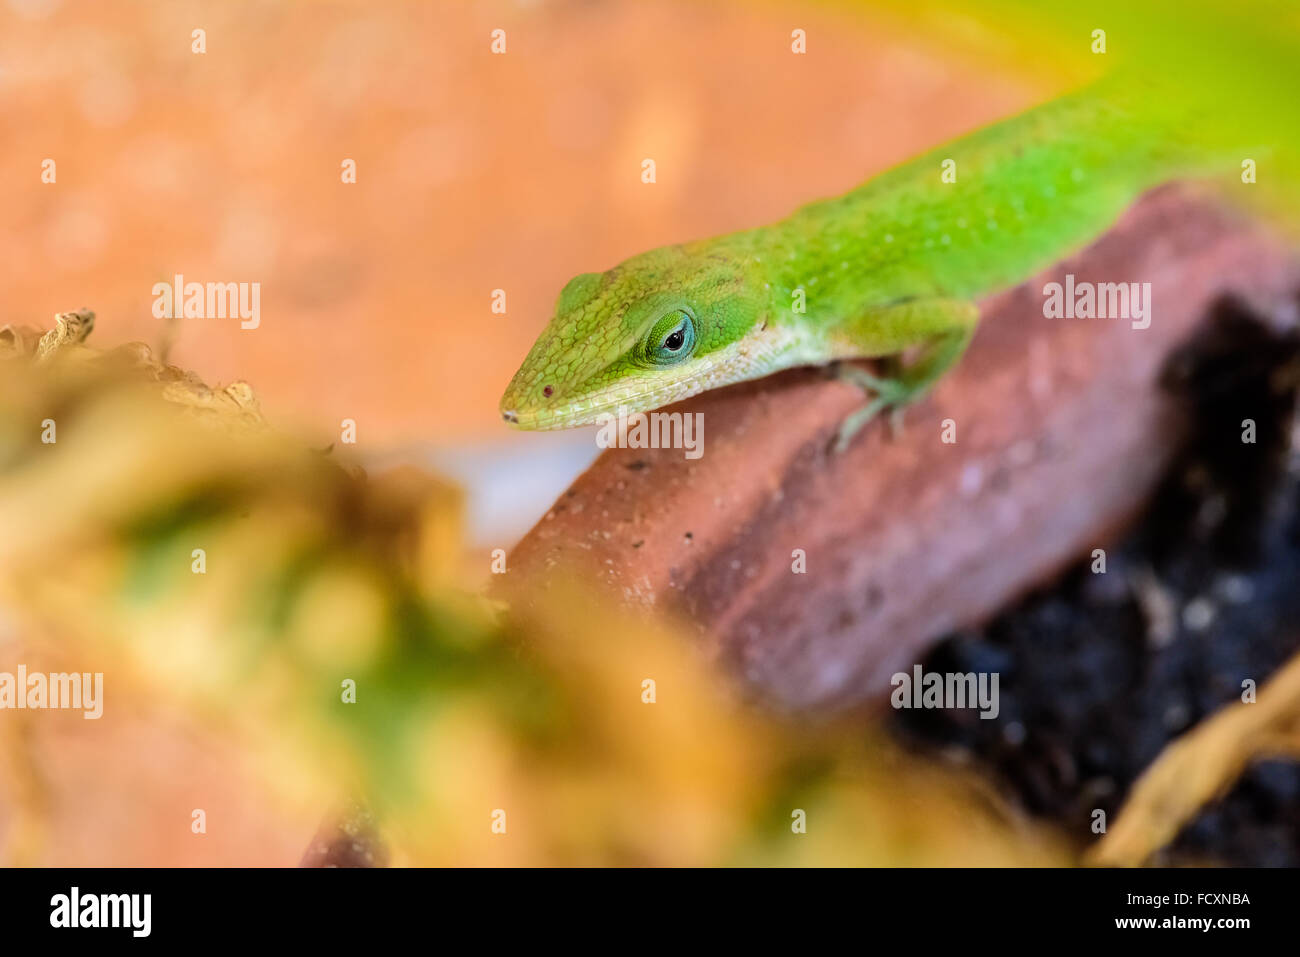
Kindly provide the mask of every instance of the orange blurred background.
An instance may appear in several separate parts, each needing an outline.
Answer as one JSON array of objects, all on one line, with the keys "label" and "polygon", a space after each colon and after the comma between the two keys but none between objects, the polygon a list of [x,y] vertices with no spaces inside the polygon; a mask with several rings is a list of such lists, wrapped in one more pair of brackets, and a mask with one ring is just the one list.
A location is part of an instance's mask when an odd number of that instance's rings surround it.
[{"label": "orange blurred background", "polygon": [[[806,201],[845,190],[884,165],[1041,98],[1044,91],[963,60],[882,14],[804,3],[674,2],[140,2],[136,0],[0,0],[0,208],[3,212],[0,321],[46,325],[55,311],[87,306],[98,312],[95,340],[101,347],[139,338],[158,348],[174,336],[170,360],[211,382],[250,381],[271,420],[307,426],[335,439],[342,418],[356,419],[359,451],[385,460],[433,461],[490,497],[478,503],[476,531],[518,534],[596,451],[590,438],[517,435],[500,423],[496,403],[566,280],[654,246],[774,221]],[[261,325],[247,331],[230,319],[154,319],[152,286],[179,273],[189,281],[261,282]],[[493,486],[493,477],[528,455],[542,456],[533,497]],[[642,159],[656,160],[657,183],[641,183]],[[506,290],[506,315],[491,312],[492,290]],[[791,53],[791,32],[807,33],[807,54]],[[491,52],[493,29],[506,31],[506,54]],[[342,163],[356,161],[356,184],[342,182]],[[998,41],[989,35],[978,42],[985,64]],[[46,159],[55,160],[57,182],[41,182]],[[191,52],[200,28],[207,52]]]}]

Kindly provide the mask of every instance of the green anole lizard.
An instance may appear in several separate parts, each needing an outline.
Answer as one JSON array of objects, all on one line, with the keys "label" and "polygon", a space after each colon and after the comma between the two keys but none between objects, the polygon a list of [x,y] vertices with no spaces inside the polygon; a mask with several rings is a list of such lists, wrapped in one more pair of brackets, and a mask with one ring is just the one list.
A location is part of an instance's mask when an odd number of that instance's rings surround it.
[{"label": "green anole lizard", "polygon": [[592,424],[604,413],[639,413],[712,389],[793,367],[862,358],[893,357],[892,374],[877,376],[855,366],[840,365],[842,375],[872,395],[869,402],[846,419],[837,436],[841,450],[861,427],[886,408],[898,410],[923,395],[961,357],[979,321],[976,299],[1023,281],[1097,237],[1144,191],[1171,179],[1208,172],[1217,152],[1191,140],[1189,118],[1148,108],[1141,91],[1112,79],[994,124],[883,173],[841,197],[814,203],[773,225],[645,252],[605,272],[578,275],[563,288],[551,320],[514,376],[500,403],[505,421],[520,429],[553,429]]}]

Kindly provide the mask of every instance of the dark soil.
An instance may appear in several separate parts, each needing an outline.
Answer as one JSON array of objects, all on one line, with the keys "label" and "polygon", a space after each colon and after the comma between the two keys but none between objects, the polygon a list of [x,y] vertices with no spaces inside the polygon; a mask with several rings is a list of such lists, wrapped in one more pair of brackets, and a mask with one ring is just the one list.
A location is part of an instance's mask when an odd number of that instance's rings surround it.
[{"label": "dark soil", "polygon": [[[1185,405],[1193,423],[1188,444],[1135,527],[1117,547],[1107,548],[1105,574],[1095,573],[1089,556],[1051,588],[1036,592],[983,628],[951,635],[922,662],[926,672],[999,672],[1000,714],[982,721],[975,710],[899,710],[893,720],[905,735],[943,749],[969,752],[1000,775],[1028,809],[1091,839],[1094,808],[1113,819],[1132,783],[1166,744],[1217,709],[1240,698],[1247,678],[1259,685],[1300,647],[1300,451],[1292,448],[1300,335],[1278,336],[1234,302],[1219,304],[1199,337],[1169,361],[1164,385]],[[1300,867],[1300,762],[1272,761],[1252,765],[1224,798],[1203,811],[1164,853],[1163,862]],[[1242,441],[1245,418],[1256,423],[1255,444]]]}]

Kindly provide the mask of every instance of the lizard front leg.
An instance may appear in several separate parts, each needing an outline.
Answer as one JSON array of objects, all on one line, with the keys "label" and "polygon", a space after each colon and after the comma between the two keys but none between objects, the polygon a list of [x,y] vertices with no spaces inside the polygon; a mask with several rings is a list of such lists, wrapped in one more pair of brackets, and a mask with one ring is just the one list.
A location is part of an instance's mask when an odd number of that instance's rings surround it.
[{"label": "lizard front leg", "polygon": [[[923,396],[963,354],[974,333],[979,317],[978,307],[971,301],[948,299],[924,299],[910,301],[872,310],[861,318],[836,330],[834,336],[841,346],[865,356],[890,354],[898,368],[896,375],[880,377],[854,366],[841,365],[839,375],[873,395],[868,403],[848,416],[841,424],[834,447],[837,452],[844,451],[858,432],[881,412],[890,408],[895,432],[901,427],[901,415],[906,406]],[[902,351],[917,346],[921,349],[912,361],[904,365],[901,359]]]}]

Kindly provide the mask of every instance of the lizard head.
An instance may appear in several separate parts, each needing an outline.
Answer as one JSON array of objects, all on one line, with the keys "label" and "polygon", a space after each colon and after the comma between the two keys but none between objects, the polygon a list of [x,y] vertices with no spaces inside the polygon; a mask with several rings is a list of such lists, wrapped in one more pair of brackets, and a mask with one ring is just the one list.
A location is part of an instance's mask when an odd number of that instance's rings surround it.
[{"label": "lizard head", "polygon": [[569,282],[559,295],[553,317],[530,351],[501,399],[500,410],[506,422],[519,429],[546,430],[588,425],[607,413],[646,411],[753,375],[744,343],[763,323],[763,304],[734,260],[717,254],[691,255],[678,245],[641,254],[604,273],[581,274]]}]

